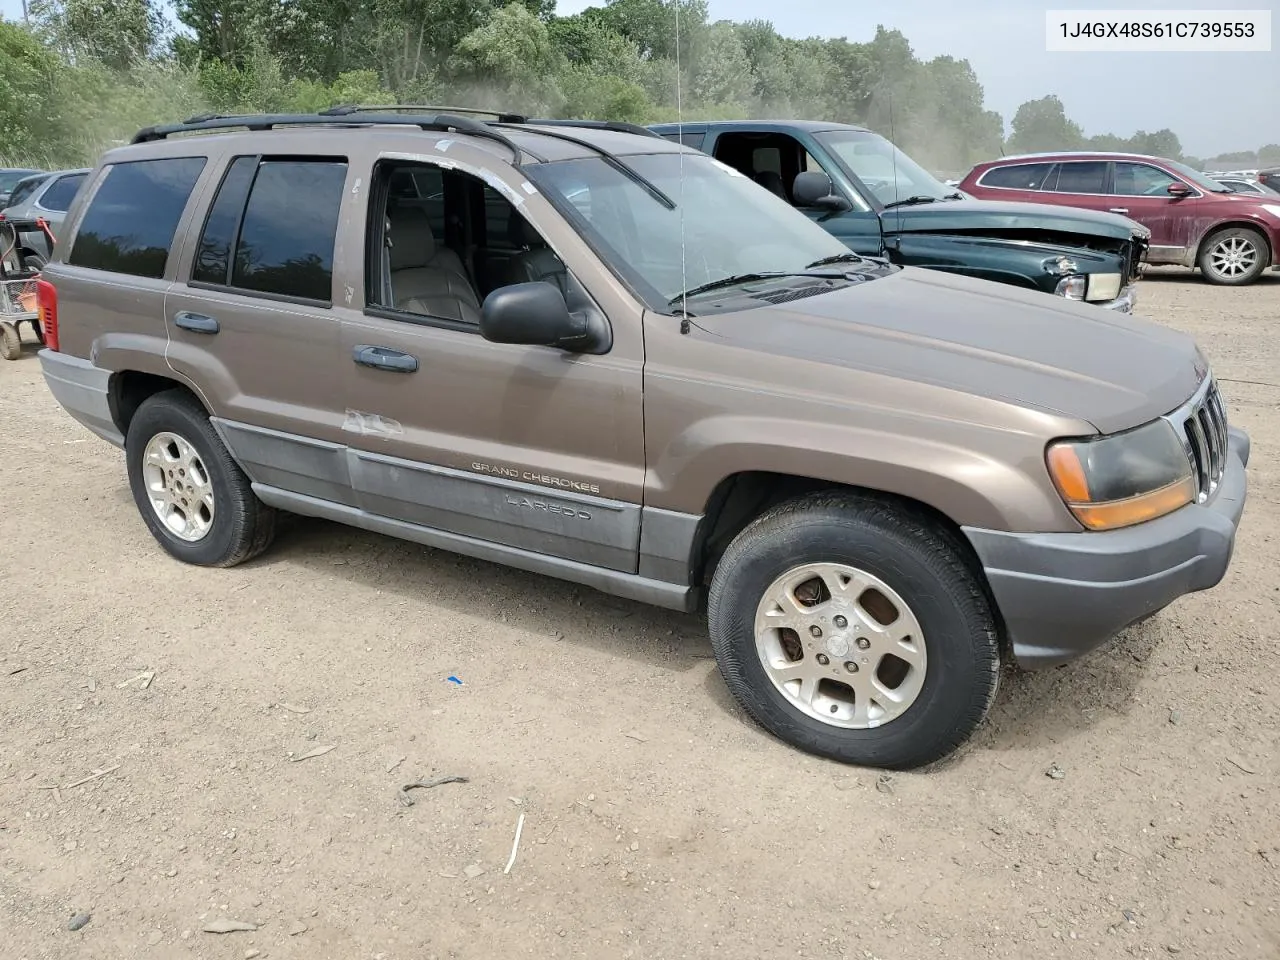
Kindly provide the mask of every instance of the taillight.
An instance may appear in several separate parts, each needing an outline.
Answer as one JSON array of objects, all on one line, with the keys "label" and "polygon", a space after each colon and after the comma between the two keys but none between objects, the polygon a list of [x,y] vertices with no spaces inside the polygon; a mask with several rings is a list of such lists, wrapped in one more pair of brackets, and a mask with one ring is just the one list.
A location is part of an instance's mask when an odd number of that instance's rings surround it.
[{"label": "taillight", "polygon": [[58,316],[58,305],[56,288],[51,282],[42,279],[37,281],[37,307],[40,325],[46,348],[55,351],[59,351]]}]

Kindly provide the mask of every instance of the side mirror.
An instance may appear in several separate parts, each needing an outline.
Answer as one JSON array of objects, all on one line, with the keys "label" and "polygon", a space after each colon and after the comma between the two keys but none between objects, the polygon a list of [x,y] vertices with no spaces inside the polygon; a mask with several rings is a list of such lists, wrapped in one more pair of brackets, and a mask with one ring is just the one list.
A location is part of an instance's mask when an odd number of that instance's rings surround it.
[{"label": "side mirror", "polygon": [[505,286],[490,293],[483,303],[479,331],[484,339],[497,343],[556,347],[576,352],[591,352],[597,337],[589,318],[571,315],[561,290],[550,282],[536,281]]},{"label": "side mirror", "polygon": [[808,171],[797,174],[792,186],[792,194],[798,206],[820,208],[835,211],[849,210],[851,206],[847,200],[835,193],[834,186],[829,176],[822,171]]},{"label": "side mirror", "polygon": [[1182,198],[1191,195],[1191,189],[1187,184],[1180,182],[1174,182],[1168,186],[1167,191],[1170,196],[1176,198]]}]

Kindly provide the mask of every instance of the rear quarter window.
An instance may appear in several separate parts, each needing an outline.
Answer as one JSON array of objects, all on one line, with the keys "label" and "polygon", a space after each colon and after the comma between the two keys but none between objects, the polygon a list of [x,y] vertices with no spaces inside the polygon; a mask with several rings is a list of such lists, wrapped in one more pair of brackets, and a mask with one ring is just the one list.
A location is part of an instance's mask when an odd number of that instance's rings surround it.
[{"label": "rear quarter window", "polygon": [[163,277],[167,260],[177,227],[192,191],[206,163],[202,156],[116,163],[109,166],[81,221],[67,261],[72,265],[141,277],[158,279]]}]

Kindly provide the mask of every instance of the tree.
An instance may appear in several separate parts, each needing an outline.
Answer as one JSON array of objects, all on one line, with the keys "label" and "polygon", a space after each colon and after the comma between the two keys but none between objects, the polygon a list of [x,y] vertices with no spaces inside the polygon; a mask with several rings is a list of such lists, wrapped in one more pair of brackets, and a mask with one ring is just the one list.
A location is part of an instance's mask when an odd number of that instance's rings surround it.
[{"label": "tree", "polygon": [[1078,149],[1084,146],[1085,140],[1081,127],[1066,117],[1064,105],[1057,96],[1049,95],[1038,100],[1025,102],[1018,109],[1014,116],[1009,144],[1010,150],[1019,153]]},{"label": "tree", "polygon": [[1280,144],[1272,143],[1260,148],[1257,152],[1257,159],[1259,164],[1263,166],[1269,166],[1280,165]]},{"label": "tree", "polygon": [[498,10],[483,24],[461,39],[449,64],[450,71],[473,89],[498,98],[494,106],[503,109],[559,107],[562,97],[553,79],[560,66],[547,25],[524,5],[517,2]]},{"label": "tree", "polygon": [[749,99],[753,93],[753,79],[749,61],[732,24],[722,21],[713,25],[706,31],[692,73],[691,94],[696,100],[709,104],[737,104]]}]

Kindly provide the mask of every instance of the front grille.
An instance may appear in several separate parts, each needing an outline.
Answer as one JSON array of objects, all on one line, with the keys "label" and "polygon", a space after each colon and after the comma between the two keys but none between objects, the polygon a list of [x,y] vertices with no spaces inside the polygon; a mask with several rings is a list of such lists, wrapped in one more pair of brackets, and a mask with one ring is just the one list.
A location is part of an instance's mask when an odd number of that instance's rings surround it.
[{"label": "front grille", "polygon": [[1197,502],[1204,503],[1215,493],[1225,470],[1228,448],[1228,432],[1226,412],[1216,382],[1209,378],[1206,388],[1181,411],[1184,440],[1197,488]]}]

